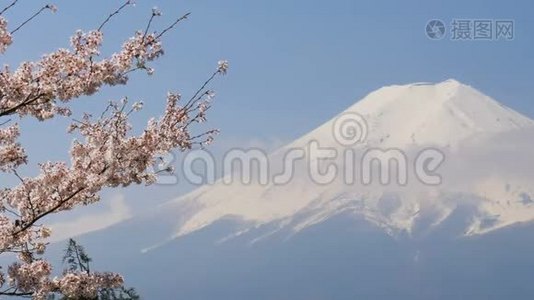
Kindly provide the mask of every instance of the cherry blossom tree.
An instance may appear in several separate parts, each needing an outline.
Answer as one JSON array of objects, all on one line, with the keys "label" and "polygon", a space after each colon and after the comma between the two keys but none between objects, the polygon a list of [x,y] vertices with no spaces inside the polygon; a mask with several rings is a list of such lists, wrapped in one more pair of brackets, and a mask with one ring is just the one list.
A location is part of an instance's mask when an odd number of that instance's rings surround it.
[{"label": "cherry blossom tree", "polygon": [[[117,52],[105,57],[99,53],[105,36],[103,30],[113,17],[134,3],[129,0],[108,16],[95,30],[75,32],[70,39],[70,49],[59,49],[44,55],[37,61],[24,61],[16,68],[5,67],[0,70],[0,172],[17,177],[19,182],[14,186],[0,189],[0,254],[12,258],[13,262],[0,268],[0,295],[25,296],[43,300],[54,293],[70,299],[94,298],[100,290],[123,286],[123,277],[114,273],[90,273],[75,269],[56,275],[50,263],[43,258],[52,231],[45,225],[47,216],[100,201],[99,193],[103,188],[155,183],[157,174],[149,168],[164,154],[175,149],[184,151],[210,142],[217,131],[209,130],[195,135],[190,132],[191,125],[204,121],[214,94],[208,87],[214,77],[227,73],[228,63],[221,60],[213,73],[190,99],[182,99],[179,93],[169,92],[162,116],[150,120],[140,135],[134,135],[129,120],[130,115],[143,108],[143,102],[129,103],[127,98],[111,102],[95,116],[87,112],[79,112],[80,118],[74,118],[68,103],[82,96],[98,94],[100,87],[127,84],[129,74],[136,71],[154,72],[149,63],[163,55],[162,38],[179,23],[188,17],[187,13],[162,30],[152,31],[152,23],[161,13],[154,8],[145,27],[132,35]],[[70,161],[43,162],[37,163],[40,173],[34,177],[27,177],[20,173],[19,166],[33,164],[19,140],[21,133],[19,124],[12,119],[34,118],[43,122],[56,117],[69,117],[73,120],[68,130],[74,140],[70,149]],[[0,11],[0,53],[4,53],[15,40],[17,32],[40,14],[57,9],[54,5],[45,5],[19,26],[10,26],[3,14],[18,4],[16,0]]]}]

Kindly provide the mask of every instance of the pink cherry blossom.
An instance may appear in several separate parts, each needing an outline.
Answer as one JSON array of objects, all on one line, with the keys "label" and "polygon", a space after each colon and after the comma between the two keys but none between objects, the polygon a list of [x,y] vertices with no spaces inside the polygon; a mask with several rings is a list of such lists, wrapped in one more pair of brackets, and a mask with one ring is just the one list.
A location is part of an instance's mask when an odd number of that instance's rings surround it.
[{"label": "pink cherry blossom", "polygon": [[[43,122],[57,116],[80,115],[69,108],[69,103],[81,96],[96,94],[103,85],[111,86],[128,83],[128,73],[143,69],[150,75],[154,70],[147,64],[163,55],[161,36],[189,15],[183,16],[159,33],[135,32],[118,51],[107,57],[101,57],[100,51],[105,37],[101,29],[110,19],[111,15],[97,30],[75,32],[70,39],[70,49],[58,49],[42,56],[39,60],[22,62],[15,70],[6,65],[0,72],[0,172],[11,174],[20,180],[18,185],[0,189],[0,254],[16,254],[17,260],[6,268],[0,268],[0,294],[31,296],[35,299],[45,299],[54,292],[72,298],[90,298],[95,296],[99,289],[119,286],[124,282],[120,275],[112,273],[68,272],[54,278],[51,264],[43,259],[48,239],[53,233],[44,223],[48,215],[100,201],[99,193],[102,189],[137,184],[151,185],[157,180],[157,174],[149,168],[163,155],[175,149],[183,151],[210,143],[218,130],[209,130],[197,135],[191,134],[191,127],[205,120],[214,92],[206,89],[209,82],[218,74],[227,74],[228,61],[221,61],[204,85],[187,101],[182,101],[180,93],[168,92],[165,107],[160,117],[150,119],[140,135],[133,134],[133,126],[129,121],[130,115],[142,109],[144,104],[141,100],[130,105],[127,98],[109,103],[106,109],[95,117],[88,112],[73,121],[67,130],[73,137],[69,161],[43,162],[38,164],[39,175],[30,178],[19,173],[19,167],[30,162],[19,140],[21,134],[19,124],[10,122],[9,117],[33,117]],[[0,15],[0,54],[13,43],[13,36],[8,29],[8,22]],[[134,2],[128,0],[117,12]],[[46,5],[45,9],[56,10],[54,5]],[[159,10],[154,9],[152,15],[160,15]]]}]

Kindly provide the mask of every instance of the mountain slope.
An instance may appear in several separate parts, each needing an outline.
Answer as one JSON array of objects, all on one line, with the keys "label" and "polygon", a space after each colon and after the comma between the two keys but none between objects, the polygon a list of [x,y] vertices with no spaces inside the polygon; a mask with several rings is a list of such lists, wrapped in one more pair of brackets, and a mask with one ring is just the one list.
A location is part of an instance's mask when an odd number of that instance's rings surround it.
[{"label": "mountain slope", "polygon": [[[505,137],[520,132],[531,132],[534,122],[474,89],[452,79],[436,84],[422,83],[386,87],[371,93],[339,115],[301,138],[269,155],[270,176],[277,174],[285,154],[292,149],[303,149],[307,161],[320,159],[307,146],[312,141],[339,154],[333,162],[338,170],[338,178],[327,184],[318,184],[309,178],[309,165],[305,162],[296,162],[293,177],[288,184],[261,183],[256,180],[246,184],[234,178],[231,183],[220,180],[215,184],[202,187],[189,194],[169,202],[158,209],[163,212],[175,211],[181,215],[175,226],[175,233],[168,236],[166,240],[147,247],[147,251],[175,238],[192,233],[220,220],[231,218],[241,225],[229,239],[266,224],[275,223],[273,230],[251,240],[257,241],[286,227],[295,232],[324,221],[333,216],[346,212],[363,217],[392,235],[425,233],[442,223],[460,206],[474,207],[462,234],[479,234],[512,224],[534,220],[532,176],[515,171],[515,167],[511,162],[529,153],[534,148],[527,144],[519,150],[512,147],[503,152],[500,141]],[[357,182],[348,184],[341,174],[348,163],[340,158],[347,149],[354,150],[357,158],[362,156],[365,150],[372,148],[384,150],[399,149],[410,159],[416,159],[415,154],[429,146],[445,154],[445,161],[441,170],[442,184],[435,186],[425,185],[412,178],[406,186],[391,184],[365,186]],[[356,132],[336,132],[337,121],[356,113],[362,118]],[[363,141],[347,146],[339,142],[340,135],[360,134]],[[501,170],[486,166],[488,162],[495,162]],[[509,156],[510,158],[497,160],[494,156]],[[355,173],[362,166],[355,163]]]},{"label": "mountain slope", "polygon": [[[147,299],[292,299],[462,299],[532,299],[534,295],[533,277],[534,181],[534,137],[533,122],[470,87],[452,80],[435,84],[416,84],[386,87],[372,93],[317,129],[269,155],[270,175],[279,173],[284,155],[293,149],[301,149],[307,158],[295,163],[293,176],[287,184],[262,183],[255,177],[248,185],[239,180],[225,182],[224,178],[164,204],[151,211],[105,229],[77,237],[94,259],[93,270],[117,270]],[[357,180],[347,184],[344,170],[353,164],[355,173],[362,169],[357,160],[350,163],[340,157],[319,164],[337,166],[340,175],[326,185],[310,179],[309,162],[321,157],[310,148],[310,141],[339,154],[350,150],[359,158],[369,149],[400,149],[409,160],[410,174],[406,185],[373,183],[365,186]],[[440,151],[446,158],[437,170],[441,177],[441,184],[427,185],[413,174],[413,159],[421,151],[429,148]],[[63,245],[50,245],[50,253],[54,259],[61,256]],[[352,130],[339,120],[361,122]],[[359,141],[353,144],[343,142],[355,138]]]},{"label": "mountain slope", "polygon": [[[394,300],[437,299],[530,299],[534,296],[532,256],[534,249],[533,226],[514,226],[479,236],[464,238],[451,238],[449,234],[469,211],[455,211],[437,232],[421,238],[392,238],[376,227],[348,212],[329,219],[315,226],[309,227],[288,239],[290,228],[284,229],[251,245],[249,240],[272,229],[273,225],[264,225],[223,243],[213,243],[236,229],[235,224],[229,220],[218,221],[211,225],[145,253],[138,251],[147,241],[159,239],[161,218],[136,219],[78,238],[95,260],[91,267],[95,270],[114,270],[124,275],[129,286],[134,286],[145,299],[215,299],[226,300],[255,299],[270,300],[389,299]],[[56,258],[61,255],[62,247],[55,246]]]}]

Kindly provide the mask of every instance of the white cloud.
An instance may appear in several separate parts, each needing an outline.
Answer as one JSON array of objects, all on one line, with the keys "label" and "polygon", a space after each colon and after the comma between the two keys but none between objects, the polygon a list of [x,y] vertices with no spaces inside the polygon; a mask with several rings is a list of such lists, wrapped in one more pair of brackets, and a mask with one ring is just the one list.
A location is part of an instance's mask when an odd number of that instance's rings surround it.
[{"label": "white cloud", "polygon": [[85,214],[78,218],[73,220],[52,223],[50,226],[52,230],[51,242],[56,242],[87,233],[103,229],[129,218],[133,215],[130,207],[127,205],[123,194],[117,194],[108,201],[107,208],[103,211]]}]

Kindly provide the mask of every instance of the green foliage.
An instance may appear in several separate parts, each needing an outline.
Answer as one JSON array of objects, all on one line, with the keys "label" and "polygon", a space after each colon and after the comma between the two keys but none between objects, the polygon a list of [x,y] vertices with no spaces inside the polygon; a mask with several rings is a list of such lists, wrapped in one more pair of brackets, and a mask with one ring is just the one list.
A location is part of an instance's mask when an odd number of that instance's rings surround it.
[{"label": "green foliage", "polygon": [[[84,247],[80,245],[73,239],[69,239],[68,244],[63,257],[63,263],[66,267],[63,273],[72,272],[83,272],[90,273],[90,263],[92,260],[85,251]],[[74,299],[63,296],[56,298],[55,294],[48,299],[53,300],[57,299],[59,300],[137,300],[141,299],[134,288],[127,288],[123,286],[117,288],[106,288],[99,290],[97,297],[92,299]]]},{"label": "green foliage", "polygon": [[104,289],[99,292],[99,296],[98,299],[101,300],[137,300],[141,299],[139,295],[136,292],[134,288],[130,288],[120,287],[122,288],[114,289]]},{"label": "green foliage", "polygon": [[65,253],[63,257],[63,264],[68,265],[64,272],[77,272],[75,271],[90,273],[90,268],[89,264],[92,260],[85,251],[86,250],[73,239],[69,239],[67,248],[65,249]]}]

